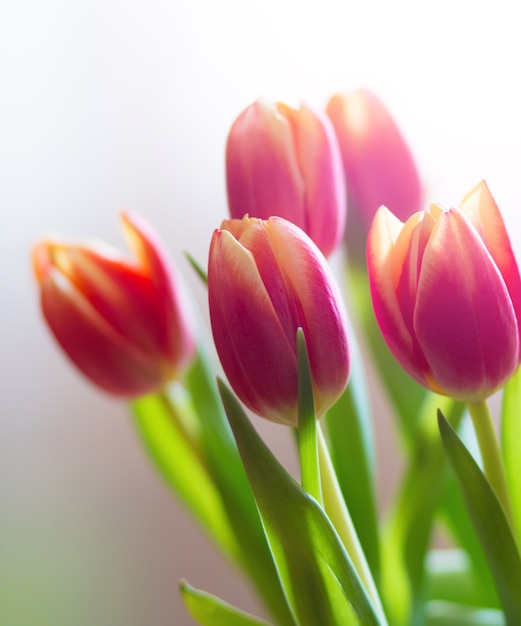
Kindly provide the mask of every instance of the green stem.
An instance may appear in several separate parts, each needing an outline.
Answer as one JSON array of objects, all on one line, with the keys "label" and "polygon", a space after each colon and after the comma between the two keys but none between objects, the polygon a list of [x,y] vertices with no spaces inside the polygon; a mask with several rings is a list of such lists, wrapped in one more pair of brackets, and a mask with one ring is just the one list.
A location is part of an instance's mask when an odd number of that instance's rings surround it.
[{"label": "green stem", "polygon": [[322,490],[325,510],[340,538],[377,613],[380,617],[383,624],[386,623],[382,606],[377,590],[355,529],[341,492],[329,453],[327,445],[319,422],[317,422],[318,449]]},{"label": "green stem", "polygon": [[197,436],[195,432],[191,432],[188,426],[187,421],[177,402],[173,399],[167,390],[164,387],[157,395],[166,412],[170,417],[178,433],[200,463],[208,472],[208,463],[197,440]]},{"label": "green stem", "polygon": [[489,482],[496,494],[502,506],[509,523],[513,528],[513,518],[504,468],[498,443],[488,403],[484,401],[473,403],[467,403],[483,462],[484,472]]}]

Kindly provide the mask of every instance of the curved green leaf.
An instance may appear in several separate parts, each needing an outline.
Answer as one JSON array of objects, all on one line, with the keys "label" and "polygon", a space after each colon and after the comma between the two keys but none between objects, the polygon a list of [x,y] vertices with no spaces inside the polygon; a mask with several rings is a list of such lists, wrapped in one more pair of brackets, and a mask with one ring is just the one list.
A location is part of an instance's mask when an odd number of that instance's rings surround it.
[{"label": "curved green leaf", "polygon": [[481,544],[486,555],[508,626],[514,626],[521,624],[521,558],[512,532],[499,501],[480,468],[452,428],[439,410],[438,415],[438,423],[445,451],[457,478]]},{"label": "curved green leaf", "polygon": [[257,590],[280,626],[292,626],[294,622],[284,596],[251,489],[231,430],[222,406],[215,381],[208,365],[208,357],[200,350],[187,373],[186,383],[192,399],[199,422],[200,446],[207,461],[210,473],[220,493],[233,533],[237,540],[239,552],[239,561],[252,580]]},{"label": "curved green leaf", "polygon": [[208,593],[197,589],[189,585],[186,581],[182,581],[180,585],[180,589],[187,609],[193,618],[202,626],[270,626],[268,622],[264,621],[230,605],[214,595]]},{"label": "curved green leaf", "polygon": [[358,624],[369,626],[386,623],[379,619],[338,536],[331,523],[315,500],[304,491],[279,463],[257,434],[238,402],[222,381],[218,381],[219,390],[247,474],[250,481],[276,565],[290,605],[299,626],[332,626]]}]

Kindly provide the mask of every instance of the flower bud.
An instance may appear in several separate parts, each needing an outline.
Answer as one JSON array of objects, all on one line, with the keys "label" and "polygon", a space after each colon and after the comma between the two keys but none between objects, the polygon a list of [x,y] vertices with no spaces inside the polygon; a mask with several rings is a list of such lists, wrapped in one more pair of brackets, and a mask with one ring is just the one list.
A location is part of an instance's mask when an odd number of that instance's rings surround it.
[{"label": "flower bud", "polygon": [[259,100],[247,108],[233,124],[228,137],[226,149],[226,171],[229,208],[231,217],[239,219],[246,215],[266,219],[272,216],[280,216],[294,223],[307,233],[324,254],[329,257],[343,236],[346,216],[346,195],[339,150],[331,123],[324,114],[314,111],[303,104],[296,110],[282,103]]},{"label": "flower bud", "polygon": [[307,344],[317,416],[322,415],[334,402],[345,388],[349,372],[349,352],[344,308],[328,264],[316,246],[298,227],[281,218],[275,217],[265,220],[245,217],[241,220],[225,220],[213,236],[209,253],[208,286],[211,323],[215,344],[224,370],[232,387],[244,404],[254,412],[275,422],[296,425],[298,420],[297,359],[296,334],[299,327],[303,329]]},{"label": "flower bud", "polygon": [[163,245],[149,226],[135,215],[124,213],[122,217],[123,228],[127,241],[136,258],[134,262],[126,259],[113,250],[101,245],[75,245],[54,241],[42,240],[33,249],[33,266],[40,288],[42,312],[57,341],[77,367],[94,383],[110,393],[128,397],[134,397],[157,390],[177,375],[193,356],[194,344],[186,301],[169,262]]},{"label": "flower bud", "polygon": [[504,224],[498,208],[486,184],[482,182],[465,197],[458,209],[445,210],[439,205],[432,205],[430,210],[414,214],[403,225],[386,207],[381,207],[376,215],[368,237],[367,257],[369,277],[375,315],[383,335],[391,351],[406,371],[421,384],[436,392],[469,402],[481,401],[505,384],[516,370],[520,361],[521,279]]},{"label": "flower bud", "polygon": [[378,97],[367,89],[360,89],[346,94],[336,94],[330,100],[327,106],[327,113],[334,127],[340,148],[347,187],[350,216],[348,228],[348,236],[359,237],[362,233],[364,242],[370,225],[376,211],[383,204],[400,219],[404,221],[411,215],[421,209],[423,191],[417,168],[410,150],[400,130],[390,114]]}]

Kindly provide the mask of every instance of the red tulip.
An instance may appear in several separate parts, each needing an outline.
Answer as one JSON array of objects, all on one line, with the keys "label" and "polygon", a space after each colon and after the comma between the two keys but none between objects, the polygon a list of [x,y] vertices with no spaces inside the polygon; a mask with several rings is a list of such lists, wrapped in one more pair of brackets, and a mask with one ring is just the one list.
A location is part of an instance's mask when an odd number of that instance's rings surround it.
[{"label": "red tulip", "polygon": [[229,207],[231,217],[239,219],[246,215],[266,219],[272,216],[280,216],[294,223],[307,233],[326,256],[331,254],[342,238],[346,215],[346,196],[339,150],[332,126],[326,116],[302,104],[297,110],[279,102],[259,100],[247,108],[235,121],[229,133],[226,150],[226,170]]},{"label": "red tulip", "polygon": [[303,329],[308,348],[317,415],[323,414],[341,394],[347,382],[349,371],[349,357],[345,316],[342,302],[327,262],[312,241],[297,227],[284,219],[275,217],[265,220],[245,217],[241,220],[227,220],[214,232],[209,253],[208,286],[211,324],[216,347],[224,370],[233,389],[246,406],[256,413],[273,421],[297,425],[297,374],[296,333],[299,326]]},{"label": "red tulip", "polygon": [[445,210],[438,205],[432,205],[430,210],[414,214],[403,225],[386,207],[381,207],[375,217],[368,237],[367,258],[371,291],[376,318],[389,348],[405,370],[422,385],[436,392],[470,402],[481,401],[503,386],[516,370],[520,361],[521,281],[505,227],[497,206],[486,184],[482,182],[465,197],[458,209]]},{"label": "red tulip", "polygon": [[40,287],[43,314],[58,342],[78,368],[93,382],[110,393],[131,397],[154,391],[176,376],[192,357],[194,346],[186,302],[169,262],[163,245],[149,226],[136,216],[124,213],[122,217],[123,229],[129,244],[136,257],[136,261],[127,260],[116,252],[100,245],[77,245],[45,240],[37,244],[33,251],[34,270]]},{"label": "red tulip", "polygon": [[349,201],[350,213],[356,214],[365,235],[378,208],[383,204],[403,221],[421,209],[423,191],[418,171],[412,154],[398,126],[384,105],[376,95],[367,89],[360,89],[346,94],[336,94],[330,100],[327,106],[327,113],[333,124],[341,151]]}]

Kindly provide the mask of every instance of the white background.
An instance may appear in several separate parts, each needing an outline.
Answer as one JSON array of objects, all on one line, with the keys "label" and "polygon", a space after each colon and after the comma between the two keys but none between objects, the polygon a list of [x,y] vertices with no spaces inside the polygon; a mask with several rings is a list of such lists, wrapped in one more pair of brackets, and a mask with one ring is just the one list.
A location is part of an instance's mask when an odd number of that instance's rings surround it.
[{"label": "white background", "polygon": [[[518,255],[521,248],[521,154],[520,25],[515,3],[441,1],[424,3],[324,0],[320,2],[173,0],[126,1],[4,0],[0,5],[0,509],[0,624],[7,626],[161,626],[190,623],[176,589],[181,576],[245,608],[257,611],[251,592],[226,566],[155,476],[141,450],[124,406],[96,391],[69,366],[42,323],[30,263],[30,247],[43,234],[54,230],[74,237],[97,236],[121,247],[117,210],[124,206],[138,211],[155,224],[187,277],[193,279],[181,253],[186,248],[204,265],[210,234],[226,214],[223,155],[227,131],[235,116],[259,95],[291,101],[301,98],[322,108],[331,94],[365,85],[375,90],[389,106],[409,140],[425,178],[428,198],[453,206],[479,180],[485,177],[505,216]],[[395,476],[394,451],[380,446],[380,476]],[[277,450],[290,446],[281,428],[265,430]],[[379,489],[385,502],[388,484],[381,480]],[[198,301],[204,308],[204,294],[196,290]]]}]

